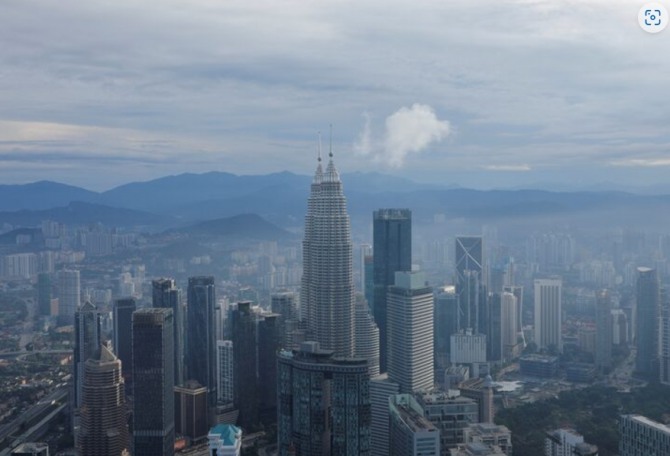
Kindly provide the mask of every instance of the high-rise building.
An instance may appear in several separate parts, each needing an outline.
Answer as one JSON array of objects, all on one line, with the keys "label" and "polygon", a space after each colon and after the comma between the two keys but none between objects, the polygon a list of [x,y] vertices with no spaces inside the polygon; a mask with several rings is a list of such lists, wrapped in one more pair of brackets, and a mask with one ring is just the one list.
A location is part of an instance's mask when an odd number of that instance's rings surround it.
[{"label": "high-rise building", "polygon": [[553,350],[557,352],[562,352],[562,335],[561,331],[562,323],[562,299],[561,295],[562,281],[560,278],[550,278],[548,279],[536,279],[534,283],[534,320],[535,342],[537,345],[538,349]]},{"label": "high-rise building", "polygon": [[431,389],[434,385],[433,354],[433,309],[434,305],[432,288],[426,286],[425,275],[421,272],[395,272],[395,285],[389,287],[387,295],[388,309],[388,373],[391,380],[400,384],[400,393],[409,393],[420,390]]},{"label": "high-rise building", "polygon": [[459,331],[470,328],[475,332],[485,332],[480,329],[485,319],[480,315],[486,296],[485,285],[483,247],[483,238],[479,236],[457,236],[455,244],[456,292],[458,296],[460,309],[459,314]]},{"label": "high-rise building", "polygon": [[380,351],[379,347],[380,343],[379,334],[379,330],[370,311],[366,301],[359,295],[361,299],[357,299],[356,308],[356,321],[355,336],[356,344],[355,357],[368,360],[368,370],[371,378],[377,376],[380,372],[379,363]]},{"label": "high-rise building", "polygon": [[360,290],[363,294],[371,309],[372,310],[374,306],[374,290],[373,269],[374,265],[373,262],[372,245],[368,244],[360,244],[360,261],[359,265],[360,269]]},{"label": "high-rise building", "polygon": [[134,398],[133,409],[133,456],[173,455],[175,438],[174,373],[174,321],[172,309],[167,308],[138,309],[133,315],[133,394]]},{"label": "high-rise building", "polygon": [[319,349],[319,342],[304,342],[300,351],[281,351],[278,357],[278,448],[280,456],[293,454],[297,456],[316,455],[370,455],[370,430],[371,420],[368,370],[366,360],[336,358],[333,351]]},{"label": "high-rise building", "polygon": [[234,399],[234,346],[232,340],[219,340],[217,343],[217,371],[218,375],[217,388],[218,403],[223,405],[232,404]]},{"label": "high-rise building", "polygon": [[265,312],[257,314],[257,346],[258,366],[256,372],[258,391],[259,420],[266,423],[276,421],[277,396],[276,392],[277,378],[277,364],[276,360],[280,345],[280,337],[278,323],[278,314]]},{"label": "high-rise building", "polygon": [[181,386],[175,386],[174,390],[175,402],[175,433],[189,438],[192,442],[201,440],[206,438],[209,430],[208,421],[208,397],[207,388],[201,385],[195,380],[188,380]]},{"label": "high-rise building", "polygon": [[121,362],[114,354],[110,348],[103,344],[99,346],[95,355],[87,360],[85,364],[79,436],[77,440],[78,453],[82,455],[121,456],[129,455],[130,444],[126,414],[124,384],[121,369]]},{"label": "high-rise building", "polygon": [[185,356],[184,352],[185,340],[184,332],[185,330],[185,314],[181,299],[181,291],[176,285],[174,279],[168,278],[160,278],[152,280],[152,307],[157,308],[165,308],[172,309],[173,313],[173,320],[174,362],[174,385],[181,385],[185,379]]},{"label": "high-rise building", "polygon": [[132,298],[117,299],[114,303],[113,312],[113,345],[116,355],[121,362],[123,367],[122,372],[127,391],[132,391],[131,387],[132,383],[132,315],[136,308],[136,301]]},{"label": "high-rise building", "polygon": [[343,193],[341,181],[330,154],[330,161],[324,173],[322,169],[320,159],[312,182],[305,223],[305,231],[303,243],[303,273],[301,287],[301,304],[310,337],[319,342],[324,350],[333,350],[338,357],[353,357],[355,350],[355,303],[352,264],[352,246],[349,216],[346,209],[346,200]]},{"label": "high-rise building", "polygon": [[670,427],[666,425],[656,422],[640,415],[621,415],[619,422],[620,439],[619,444],[619,452],[620,456],[670,456]]},{"label": "high-rise building", "polygon": [[373,212],[373,277],[374,295],[373,310],[375,320],[379,328],[380,338],[380,372],[387,372],[388,340],[388,310],[387,295],[388,287],[394,284],[395,273],[399,271],[411,271],[412,252],[411,243],[412,239],[411,232],[411,211],[407,209],[380,209]]},{"label": "high-rise building", "polygon": [[612,311],[611,299],[608,290],[602,290],[596,293],[596,339],[595,362],[596,366],[603,370],[607,370],[611,367],[612,361],[612,334],[613,328],[611,311]]},{"label": "high-rise building", "polygon": [[51,313],[51,301],[52,293],[51,274],[47,272],[42,272],[38,274],[37,283],[37,301],[39,314],[43,316],[49,316]]},{"label": "high-rise building", "polygon": [[389,441],[389,456],[440,456],[440,432],[431,421],[424,417],[421,409],[415,398],[410,394],[399,394],[391,397],[389,402],[390,428],[388,437]]},{"label": "high-rise building", "polygon": [[502,328],[503,316],[502,293],[491,293],[487,300],[487,316],[485,325],[487,338],[487,361],[499,363],[503,358],[503,345]]},{"label": "high-rise building", "polygon": [[399,385],[388,379],[388,372],[377,376],[371,379],[369,387],[371,407],[371,456],[389,456],[389,398],[394,395],[399,394]]},{"label": "high-rise building", "polygon": [[439,368],[446,368],[449,363],[449,355],[451,348],[450,340],[452,335],[458,333],[458,320],[459,316],[458,307],[458,300],[454,286],[446,286],[439,289],[435,298],[434,315],[434,348],[435,366]]},{"label": "high-rise building", "polygon": [[638,275],[636,289],[637,306],[636,315],[636,342],[637,350],[635,368],[637,375],[651,379],[657,371],[659,346],[658,341],[659,333],[660,291],[657,270],[640,266],[637,270]]},{"label": "high-rise building", "polygon": [[283,348],[290,348],[291,336],[289,333],[300,319],[298,304],[298,295],[294,292],[281,292],[271,294],[271,308],[272,312],[279,315],[279,321],[280,343]]},{"label": "high-rise building", "polygon": [[517,322],[516,324],[520,332],[523,327],[523,286],[511,285],[507,285],[503,287],[503,291],[511,293],[515,296],[516,300],[516,306],[517,310],[516,314],[517,318]]},{"label": "high-rise building", "polygon": [[74,400],[75,408],[80,408],[82,403],[82,388],[84,376],[85,364],[87,360],[94,357],[100,351],[101,337],[101,323],[100,314],[95,306],[88,301],[74,314],[75,330],[75,347],[73,356],[74,372]]},{"label": "high-rise building", "polygon": [[62,270],[58,272],[58,278],[59,316],[58,321],[60,325],[69,325],[73,324],[75,311],[80,307],[80,274],[78,270]]},{"label": "high-rise building", "polygon": [[511,431],[506,426],[489,423],[476,423],[468,426],[464,431],[465,443],[481,443],[487,445],[499,447],[506,456],[512,456],[513,452],[512,439]]},{"label": "high-rise building", "polygon": [[661,312],[661,320],[660,349],[660,382],[663,384],[670,385],[670,303],[666,294],[664,294],[664,299],[662,299]]},{"label": "high-rise building", "polygon": [[517,306],[518,302],[516,296],[510,292],[503,292],[501,295],[502,316],[501,327],[503,354],[504,360],[510,360],[518,355],[518,336],[520,329],[518,325],[518,316]]},{"label": "high-rise building", "polygon": [[257,329],[257,314],[249,301],[237,303],[237,307],[232,313],[232,321],[234,373],[234,403],[239,412],[238,424],[244,429],[248,430],[259,422],[258,412],[259,400],[257,376],[258,357],[257,342],[258,338]]},{"label": "high-rise building", "polygon": [[486,335],[482,334],[474,334],[469,329],[464,332],[460,332],[451,336],[451,344],[450,359],[452,364],[465,364],[482,363],[486,362],[487,353],[486,352]]},{"label": "high-rise building", "polygon": [[214,407],[216,402],[216,304],[214,278],[210,276],[190,277],[188,281],[187,314],[187,353],[188,379],[195,379],[202,385],[207,387],[210,407]]}]

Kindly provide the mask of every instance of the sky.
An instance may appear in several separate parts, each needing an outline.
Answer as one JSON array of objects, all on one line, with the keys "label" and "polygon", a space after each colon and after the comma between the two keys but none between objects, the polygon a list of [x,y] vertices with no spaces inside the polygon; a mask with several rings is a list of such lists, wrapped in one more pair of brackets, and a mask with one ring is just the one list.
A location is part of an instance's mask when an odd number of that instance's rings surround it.
[{"label": "sky", "polygon": [[638,11],[644,3],[632,0],[481,0],[473,1],[313,0],[89,0],[85,1],[1,0],[0,5],[0,184],[53,180],[100,191],[128,182],[187,172],[225,171],[243,175],[284,171],[310,175],[315,167],[320,135],[324,155],[331,146],[340,172],[382,172],[420,181],[477,188],[545,187],[549,188],[640,187],[670,183],[670,28],[658,34],[645,33],[638,25]]}]

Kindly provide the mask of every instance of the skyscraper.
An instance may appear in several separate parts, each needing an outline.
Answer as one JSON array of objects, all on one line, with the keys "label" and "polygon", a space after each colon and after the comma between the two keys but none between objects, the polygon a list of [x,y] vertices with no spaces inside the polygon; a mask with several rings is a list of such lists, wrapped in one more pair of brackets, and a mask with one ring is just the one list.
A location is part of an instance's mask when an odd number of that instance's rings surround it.
[{"label": "skyscraper", "polygon": [[305,223],[305,230],[303,244],[303,273],[301,287],[301,304],[304,310],[303,317],[306,321],[308,331],[313,339],[319,342],[324,350],[333,350],[336,356],[349,357],[354,356],[355,346],[354,333],[355,303],[352,264],[352,246],[349,217],[346,210],[346,200],[343,193],[341,180],[333,162],[331,151],[328,167],[323,172],[320,159],[312,182]]},{"label": "skyscraper", "polygon": [[595,363],[598,368],[606,370],[611,367],[612,359],[612,338],[613,326],[611,313],[612,309],[611,299],[608,290],[602,290],[596,293],[596,340]]},{"label": "skyscraper", "polygon": [[659,315],[660,309],[660,291],[657,270],[640,266],[637,270],[638,275],[636,288],[637,308],[636,314],[637,318],[636,339],[637,350],[635,368],[637,374],[643,377],[650,378],[657,372],[658,358]]},{"label": "skyscraper", "polygon": [[374,294],[373,312],[380,334],[380,372],[386,372],[388,351],[387,296],[388,287],[394,284],[396,271],[411,271],[412,250],[411,245],[411,211],[407,209],[380,209],[373,212],[373,272]]},{"label": "skyscraper", "polygon": [[288,456],[293,449],[295,456],[320,455],[368,456],[370,452],[370,437],[371,415],[367,364],[364,360],[335,358],[332,351],[320,350],[318,342],[305,342],[299,351],[281,351],[278,357],[278,448],[280,456]]},{"label": "skyscraper", "polygon": [[535,339],[538,349],[547,349],[562,352],[562,335],[561,331],[562,305],[561,296],[562,280],[559,278],[552,278],[548,279],[536,279],[534,282],[534,322]]},{"label": "skyscraper", "polygon": [[173,342],[174,332],[173,310],[165,308],[138,309],[133,315],[133,391],[134,401],[133,424],[133,456],[174,455],[175,430],[174,383],[174,346]]},{"label": "skyscraper", "polygon": [[257,376],[258,355],[257,344],[257,316],[249,301],[237,303],[237,307],[232,313],[233,352],[234,388],[234,396],[235,406],[239,411],[238,424],[247,431],[258,423],[258,410],[259,400]]},{"label": "skyscraper", "polygon": [[218,375],[217,392],[218,402],[223,405],[232,404],[234,397],[234,346],[232,340],[217,340],[217,371]]},{"label": "skyscraper", "polygon": [[455,243],[456,291],[459,301],[459,330],[470,328],[475,332],[483,332],[480,326],[484,323],[480,315],[482,303],[486,298],[483,256],[483,240],[481,236],[457,236]]},{"label": "skyscraper", "polygon": [[37,299],[39,314],[43,316],[49,316],[51,312],[51,297],[52,293],[51,286],[51,274],[47,272],[41,272],[38,274],[37,285]]},{"label": "skyscraper", "polygon": [[202,385],[208,388],[209,403],[213,408],[216,404],[216,303],[214,278],[210,276],[190,277],[188,281],[187,318],[188,325],[187,336],[187,356],[188,378],[196,380]]},{"label": "skyscraper", "polygon": [[117,456],[128,455],[130,445],[125,406],[124,384],[121,371],[121,363],[109,347],[104,344],[98,347],[96,354],[85,362],[84,378],[82,391],[81,424],[78,440],[78,452],[82,455]]},{"label": "skyscraper", "polygon": [[122,372],[126,388],[130,391],[129,387],[132,383],[132,315],[136,308],[136,301],[132,298],[123,298],[115,301],[113,311],[113,345],[116,355],[121,362],[123,367]]},{"label": "skyscraper", "polygon": [[371,378],[377,376],[380,372],[379,365],[380,351],[379,347],[380,343],[379,330],[372,315],[365,299],[359,293],[356,305],[356,321],[355,336],[356,344],[355,357],[360,358],[367,359],[369,373]]},{"label": "skyscraper", "polygon": [[291,292],[281,292],[271,294],[271,306],[272,312],[279,315],[279,321],[280,343],[283,348],[291,348],[290,345],[291,338],[289,332],[292,328],[296,326],[300,318],[298,304],[298,297],[297,293]]},{"label": "skyscraper", "polygon": [[185,341],[184,332],[185,328],[184,319],[184,312],[181,300],[181,290],[177,288],[174,279],[168,278],[160,278],[152,280],[152,306],[155,308],[167,308],[173,310],[173,320],[174,366],[174,384],[179,385],[183,384],[185,375],[185,368],[184,349]]},{"label": "skyscraper", "polygon": [[78,270],[62,270],[58,272],[58,280],[59,314],[58,321],[60,325],[71,325],[74,320],[74,315],[76,311],[80,306],[80,274]]},{"label": "skyscraper", "polygon": [[501,329],[503,352],[503,359],[510,360],[517,355],[518,342],[517,341],[520,328],[518,325],[518,313],[517,306],[518,302],[516,297],[513,293],[504,291],[501,295],[502,316]]},{"label": "skyscraper", "polygon": [[95,356],[100,351],[100,344],[101,324],[100,315],[97,309],[94,305],[87,301],[74,315],[75,326],[74,374],[74,381],[75,407],[80,409],[82,400],[82,388],[84,376],[85,364],[87,360]]},{"label": "skyscraper", "polygon": [[449,362],[449,354],[451,349],[450,342],[450,337],[458,332],[458,301],[454,286],[447,286],[439,289],[436,296],[434,310],[434,348],[435,366],[441,368],[446,368]]},{"label": "skyscraper", "polygon": [[388,369],[389,379],[399,384],[401,393],[411,393],[415,391],[433,388],[434,379],[433,360],[433,308],[434,304],[432,289],[425,284],[425,275],[421,272],[395,272],[395,284],[389,288],[387,296],[388,304]]}]

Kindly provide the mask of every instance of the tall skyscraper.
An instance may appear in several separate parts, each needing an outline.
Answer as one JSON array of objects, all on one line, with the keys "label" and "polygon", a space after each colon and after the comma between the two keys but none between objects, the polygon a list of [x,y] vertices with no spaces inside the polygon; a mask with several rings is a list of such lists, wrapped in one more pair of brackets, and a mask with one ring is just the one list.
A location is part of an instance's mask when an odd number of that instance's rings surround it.
[{"label": "tall skyscraper", "polygon": [[612,309],[611,299],[608,290],[596,291],[596,339],[595,362],[596,366],[601,369],[607,370],[611,367],[612,361],[612,338],[613,326],[611,313]]},{"label": "tall skyscraper", "polygon": [[636,287],[637,309],[636,314],[637,318],[636,339],[637,350],[635,368],[637,375],[651,379],[657,371],[658,361],[658,349],[660,298],[659,280],[655,269],[640,267],[637,270],[637,283]]},{"label": "tall skyscraper", "polygon": [[516,296],[510,292],[503,292],[501,295],[502,316],[501,329],[503,352],[503,359],[510,360],[518,355],[518,336],[520,329],[518,325],[518,313],[517,306],[518,302]]},{"label": "tall skyscraper", "polygon": [[179,385],[183,384],[185,375],[185,356],[184,352],[185,338],[184,334],[185,328],[185,319],[183,306],[181,302],[181,291],[176,285],[174,279],[168,278],[159,278],[152,280],[152,306],[155,308],[167,308],[173,310],[173,320],[174,366],[174,384]]},{"label": "tall skyscraper", "polygon": [[670,303],[668,299],[667,293],[663,293],[661,308],[661,334],[659,339],[661,344],[660,349],[660,382],[663,384],[670,385]]},{"label": "tall skyscraper", "polygon": [[58,320],[60,325],[71,325],[74,320],[74,315],[76,311],[80,306],[80,274],[78,270],[62,270],[58,272],[58,279],[59,315]]},{"label": "tall skyscraper", "polygon": [[256,374],[258,383],[259,409],[259,419],[266,423],[276,421],[277,405],[276,396],[277,374],[277,364],[276,359],[280,346],[280,337],[277,314],[263,312],[258,315],[257,319],[258,331],[257,329],[258,339],[257,343],[258,363]]},{"label": "tall skyscraper", "polygon": [[258,411],[259,400],[257,376],[258,355],[257,344],[258,337],[257,330],[257,316],[249,301],[237,303],[237,307],[232,313],[233,352],[234,388],[234,396],[235,406],[239,411],[238,423],[243,429],[248,430],[252,427],[257,425],[259,420]]},{"label": "tall skyscraper", "polygon": [[502,293],[493,293],[488,296],[487,303],[486,334],[487,338],[487,361],[492,362],[501,362],[503,358],[503,347],[502,324],[504,316],[503,314]]},{"label": "tall skyscraper", "polygon": [[132,315],[136,308],[136,301],[132,298],[123,298],[115,301],[113,311],[113,345],[116,355],[121,362],[123,367],[122,372],[126,389],[133,391],[129,388],[132,384]]},{"label": "tall skyscraper", "polygon": [[223,405],[232,404],[234,399],[234,346],[232,340],[219,340],[217,343],[217,368],[218,378],[217,389],[218,403]]},{"label": "tall skyscraper", "polygon": [[434,348],[435,366],[439,368],[446,368],[449,362],[450,344],[450,337],[458,332],[458,302],[456,292],[454,286],[448,286],[438,289],[436,296],[434,310]]},{"label": "tall skyscraper", "polygon": [[307,323],[307,328],[312,338],[320,343],[324,350],[333,350],[339,357],[353,357],[355,349],[354,331],[355,305],[352,263],[352,246],[349,217],[346,208],[346,200],[343,193],[341,181],[330,154],[330,160],[324,173],[320,159],[312,182],[305,223],[305,230],[303,244],[303,273],[301,287],[301,304],[304,310],[303,317]]},{"label": "tall skyscraper", "polygon": [[370,452],[370,428],[371,422],[368,366],[364,360],[335,358],[333,351],[321,350],[317,342],[304,342],[300,351],[281,351],[278,357],[278,446],[280,456],[333,455],[368,456]]},{"label": "tall skyscraper", "polygon": [[407,209],[380,209],[373,212],[373,271],[374,293],[373,314],[380,331],[380,372],[386,372],[388,351],[387,296],[388,287],[394,284],[395,273],[399,271],[411,271],[412,252],[411,245],[411,211]]},{"label": "tall skyscraper", "polygon": [[209,403],[212,408],[216,405],[216,303],[214,278],[210,276],[190,277],[188,281],[187,318],[188,325],[187,336],[187,356],[188,378],[196,380],[202,385],[208,388],[209,394]]},{"label": "tall skyscraper", "polygon": [[480,317],[482,302],[486,299],[483,254],[483,238],[479,236],[457,236],[455,244],[456,292],[458,296],[460,309],[459,314],[459,330],[470,328],[475,332],[483,333],[480,326],[484,323]]},{"label": "tall skyscraper", "polygon": [[387,295],[388,307],[388,373],[391,380],[399,384],[401,393],[410,393],[420,390],[432,389],[434,382],[433,357],[433,308],[434,304],[432,289],[425,284],[425,275],[421,272],[395,272],[395,284],[389,288]]},{"label": "tall skyscraper", "polygon": [[289,333],[298,323],[300,318],[298,304],[298,297],[297,293],[291,292],[281,292],[271,294],[271,306],[272,312],[279,315],[279,321],[280,343],[283,348],[290,348],[291,335]]},{"label": "tall skyscraper", "polygon": [[174,373],[174,319],[172,310],[167,308],[138,309],[133,315],[133,394],[134,398],[133,425],[133,456],[173,455],[175,438]]},{"label": "tall skyscraper", "polygon": [[87,301],[75,314],[74,318],[75,326],[74,374],[74,403],[76,408],[80,408],[82,403],[82,388],[84,376],[85,364],[88,359],[92,358],[99,352],[101,341],[100,337],[101,333],[101,324],[100,315],[97,309],[94,305]]},{"label": "tall skyscraper", "polygon": [[47,272],[42,272],[38,274],[37,285],[37,299],[39,314],[43,316],[49,316],[51,313],[51,301],[52,293],[51,274]]},{"label": "tall skyscraper", "polygon": [[117,456],[129,455],[130,445],[126,414],[124,384],[121,369],[121,363],[109,347],[104,344],[98,347],[96,354],[85,362],[84,379],[82,391],[81,426],[77,442],[79,454],[84,455]]},{"label": "tall skyscraper", "polygon": [[534,320],[535,342],[537,345],[538,349],[547,349],[562,352],[562,336],[561,332],[562,302],[561,292],[562,286],[562,280],[559,278],[552,278],[548,279],[536,279],[534,282]]}]

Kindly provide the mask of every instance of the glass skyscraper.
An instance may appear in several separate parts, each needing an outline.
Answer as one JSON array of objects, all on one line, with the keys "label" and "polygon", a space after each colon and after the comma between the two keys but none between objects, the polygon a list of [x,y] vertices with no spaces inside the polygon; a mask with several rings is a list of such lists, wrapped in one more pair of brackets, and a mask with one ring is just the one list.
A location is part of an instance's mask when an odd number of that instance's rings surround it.
[{"label": "glass skyscraper", "polygon": [[165,308],[172,309],[173,313],[174,349],[174,385],[182,385],[185,379],[184,358],[184,345],[185,341],[184,334],[184,314],[183,307],[181,303],[181,291],[176,285],[174,279],[168,278],[160,278],[152,281],[152,306],[155,308]]},{"label": "glass skyscraper", "polygon": [[212,408],[216,405],[216,305],[214,278],[210,276],[190,277],[188,281],[187,312],[187,355],[188,379],[196,380],[202,385],[208,388],[208,402]]}]

